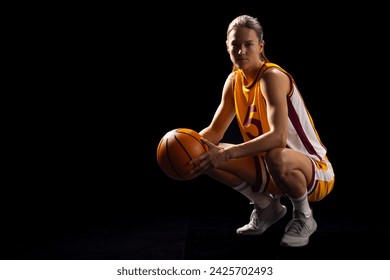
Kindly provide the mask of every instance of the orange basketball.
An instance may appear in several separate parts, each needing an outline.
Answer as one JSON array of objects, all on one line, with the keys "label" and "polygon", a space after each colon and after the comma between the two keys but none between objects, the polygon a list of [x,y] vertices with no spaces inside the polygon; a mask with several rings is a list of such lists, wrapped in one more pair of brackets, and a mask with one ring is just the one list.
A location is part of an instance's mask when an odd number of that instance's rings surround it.
[{"label": "orange basketball", "polygon": [[204,153],[208,150],[208,146],[201,139],[199,133],[191,129],[185,128],[178,128],[170,131],[165,134],[160,141],[157,148],[157,162],[164,173],[168,176],[176,180],[189,180],[195,178],[196,174],[189,174],[189,171],[193,168],[188,163],[190,160]]}]

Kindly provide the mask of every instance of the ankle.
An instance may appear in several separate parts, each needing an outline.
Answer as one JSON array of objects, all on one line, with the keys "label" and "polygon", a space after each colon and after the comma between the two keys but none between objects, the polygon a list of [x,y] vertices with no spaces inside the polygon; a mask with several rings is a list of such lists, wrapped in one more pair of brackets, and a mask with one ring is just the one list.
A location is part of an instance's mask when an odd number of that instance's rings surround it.
[{"label": "ankle", "polygon": [[294,210],[293,213],[293,217],[296,218],[305,218],[307,219],[312,218],[313,214],[311,209],[309,212],[303,212],[296,210]]},{"label": "ankle", "polygon": [[263,196],[257,199],[252,202],[256,208],[263,209],[263,210],[267,208],[273,203],[275,199],[273,197],[266,195],[267,196]]}]

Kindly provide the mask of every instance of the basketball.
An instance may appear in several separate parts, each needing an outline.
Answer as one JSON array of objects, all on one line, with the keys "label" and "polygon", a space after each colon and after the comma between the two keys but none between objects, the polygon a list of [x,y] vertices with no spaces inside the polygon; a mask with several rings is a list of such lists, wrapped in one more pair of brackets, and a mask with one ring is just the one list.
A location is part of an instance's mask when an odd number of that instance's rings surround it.
[{"label": "basketball", "polygon": [[177,180],[189,180],[195,178],[197,174],[189,174],[189,172],[193,167],[187,163],[194,158],[204,153],[208,150],[208,145],[201,141],[201,137],[198,132],[188,128],[177,128],[166,133],[161,139],[157,148],[157,162],[164,173],[171,178]]}]

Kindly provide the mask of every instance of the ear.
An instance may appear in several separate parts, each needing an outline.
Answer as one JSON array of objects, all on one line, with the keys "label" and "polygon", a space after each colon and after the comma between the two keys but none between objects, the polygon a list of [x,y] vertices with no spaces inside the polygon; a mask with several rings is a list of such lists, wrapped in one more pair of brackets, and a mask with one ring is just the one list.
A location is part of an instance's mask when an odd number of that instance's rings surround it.
[{"label": "ear", "polygon": [[259,42],[259,53],[262,53],[264,51],[265,41],[263,40]]},{"label": "ear", "polygon": [[228,41],[226,41],[226,48],[229,53],[229,48]]}]

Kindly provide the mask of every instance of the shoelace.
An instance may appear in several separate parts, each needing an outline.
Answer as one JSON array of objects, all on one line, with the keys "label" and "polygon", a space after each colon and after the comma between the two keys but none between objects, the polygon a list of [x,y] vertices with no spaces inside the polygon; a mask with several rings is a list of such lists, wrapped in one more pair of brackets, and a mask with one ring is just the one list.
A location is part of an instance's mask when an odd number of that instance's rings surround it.
[{"label": "shoelace", "polygon": [[294,219],[288,229],[288,231],[291,231],[296,233],[299,234],[306,225],[304,221],[296,219]]},{"label": "shoelace", "polygon": [[[250,221],[249,224],[256,228],[258,228],[260,223],[259,220],[259,215],[263,210],[262,210],[255,206],[254,212],[253,210],[250,217]],[[254,205],[253,201],[252,203],[251,201],[250,204]],[[269,207],[272,205],[268,206]]]}]

